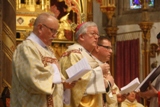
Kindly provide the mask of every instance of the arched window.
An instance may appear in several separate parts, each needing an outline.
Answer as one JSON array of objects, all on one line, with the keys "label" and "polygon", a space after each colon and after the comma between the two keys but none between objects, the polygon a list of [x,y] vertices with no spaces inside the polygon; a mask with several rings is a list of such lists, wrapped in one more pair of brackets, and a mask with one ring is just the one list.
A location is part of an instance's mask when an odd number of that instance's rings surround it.
[{"label": "arched window", "polygon": [[[141,8],[142,4],[142,0],[130,0],[130,8],[133,9],[137,9]],[[147,0],[148,2],[148,6],[153,7],[154,5],[154,0]]]}]

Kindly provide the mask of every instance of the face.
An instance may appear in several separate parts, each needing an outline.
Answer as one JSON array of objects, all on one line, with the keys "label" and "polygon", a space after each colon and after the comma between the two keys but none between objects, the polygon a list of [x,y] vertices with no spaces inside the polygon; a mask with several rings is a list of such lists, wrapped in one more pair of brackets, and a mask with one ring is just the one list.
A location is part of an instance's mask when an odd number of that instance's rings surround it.
[{"label": "face", "polygon": [[99,38],[98,28],[96,27],[88,27],[87,32],[85,34],[81,35],[83,39],[84,45],[85,43],[84,49],[85,47],[88,51],[92,51],[95,47],[96,45],[97,47],[98,36]]},{"label": "face", "polygon": [[136,98],[136,94],[134,92],[130,92],[130,94],[126,97],[129,101],[133,102]]},{"label": "face", "polygon": [[102,62],[106,62],[110,60],[111,55],[113,51],[112,50],[111,42],[105,39],[104,39],[101,44],[98,44],[99,55],[100,59]]},{"label": "face", "polygon": [[57,19],[53,17],[49,17],[49,19],[48,17],[44,23],[40,23],[39,25],[41,29],[39,38],[47,45],[50,46],[51,45],[54,38],[56,38],[57,34],[56,36],[57,32],[58,28],[59,28],[59,24]]}]

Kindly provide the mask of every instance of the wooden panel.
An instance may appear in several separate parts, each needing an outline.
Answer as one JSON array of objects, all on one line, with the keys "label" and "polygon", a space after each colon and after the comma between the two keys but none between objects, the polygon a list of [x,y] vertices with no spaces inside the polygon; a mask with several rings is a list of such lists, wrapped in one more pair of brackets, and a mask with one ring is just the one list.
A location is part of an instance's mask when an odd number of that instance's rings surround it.
[{"label": "wooden panel", "polygon": [[[1,26],[0,37],[0,52],[1,50],[0,59],[0,78],[1,76],[0,85],[0,92],[2,92],[3,88],[3,87],[7,85],[6,83],[10,83],[8,85],[12,84],[11,83],[11,78],[12,66],[11,64],[13,52],[15,48],[16,44],[16,35],[15,37],[16,31],[16,21],[15,23],[16,17],[16,8],[15,10],[16,5],[16,1],[14,0],[1,0],[0,3],[0,10],[1,8],[0,15]],[[2,81],[5,80],[6,82]]]},{"label": "wooden panel", "polygon": [[2,0],[0,0],[0,92],[1,94],[2,81]]}]

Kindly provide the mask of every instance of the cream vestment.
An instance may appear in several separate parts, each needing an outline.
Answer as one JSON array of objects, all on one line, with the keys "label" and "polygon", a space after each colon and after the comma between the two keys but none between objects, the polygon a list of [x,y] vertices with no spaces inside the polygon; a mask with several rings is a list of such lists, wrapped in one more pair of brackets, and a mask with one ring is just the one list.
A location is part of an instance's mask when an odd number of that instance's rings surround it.
[{"label": "cream vestment", "polygon": [[[106,106],[104,107],[118,107],[117,94],[119,93],[119,89],[117,85],[115,84],[114,83],[113,87],[108,88],[110,89],[108,93],[105,93],[106,97],[106,101],[104,105]],[[99,64],[100,65],[104,63],[102,62],[95,57],[94,58]],[[115,92],[115,94],[112,94],[113,89]],[[110,71],[109,72],[110,74]]]},{"label": "cream vestment", "polygon": [[130,102],[130,101],[126,99],[126,100],[121,103],[121,107],[145,107],[143,105],[136,101],[138,100],[133,101],[135,102]]},{"label": "cream vestment", "polygon": [[99,66],[98,62],[96,62],[94,58],[80,45],[78,43],[72,44],[74,45],[69,46],[68,50],[63,54],[61,60],[60,58],[60,62],[62,73],[67,79],[68,77],[65,71],[65,70],[77,62],[84,57],[86,57],[90,66],[91,66],[92,70],[87,73],[83,76],[81,78],[71,90],[71,101],[70,105],[64,105],[67,107],[102,107],[102,93],[105,93],[105,88],[104,84],[103,75],[101,68]]},{"label": "cream vestment", "polygon": [[49,102],[55,106],[53,107],[63,107],[63,87],[61,83],[59,84],[54,84],[53,86],[55,69],[54,70],[53,65],[58,65],[58,62],[53,53],[48,49],[46,49],[44,44],[37,36],[32,33],[31,34],[26,41],[25,39],[21,44],[20,43],[17,47],[17,48],[14,53],[13,58],[13,70],[12,75],[13,75],[12,79],[11,100],[11,107],[47,107],[47,95],[51,95],[52,99],[53,97],[53,102]]}]

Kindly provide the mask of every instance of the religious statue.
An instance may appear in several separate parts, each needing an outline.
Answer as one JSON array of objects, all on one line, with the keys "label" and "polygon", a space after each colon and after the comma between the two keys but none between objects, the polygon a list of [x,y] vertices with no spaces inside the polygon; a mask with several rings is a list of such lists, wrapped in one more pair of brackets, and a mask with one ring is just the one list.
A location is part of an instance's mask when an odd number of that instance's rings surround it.
[{"label": "religious statue", "polygon": [[73,31],[71,27],[71,23],[70,25],[68,17],[69,13],[67,15],[63,16],[60,20],[60,26],[58,30],[58,34],[57,38],[63,40],[73,40]]},{"label": "religious statue", "polygon": [[62,1],[51,0],[51,8],[50,6],[51,13],[52,11],[59,20],[60,26],[58,30],[57,39],[60,40],[71,40],[72,42],[73,38],[73,33],[74,29],[72,29],[71,23],[73,23],[70,18],[69,16],[71,15],[70,13],[70,9],[68,7],[65,3],[66,2]]}]

